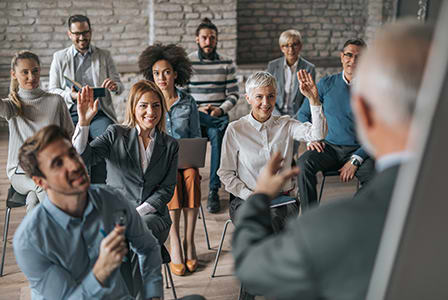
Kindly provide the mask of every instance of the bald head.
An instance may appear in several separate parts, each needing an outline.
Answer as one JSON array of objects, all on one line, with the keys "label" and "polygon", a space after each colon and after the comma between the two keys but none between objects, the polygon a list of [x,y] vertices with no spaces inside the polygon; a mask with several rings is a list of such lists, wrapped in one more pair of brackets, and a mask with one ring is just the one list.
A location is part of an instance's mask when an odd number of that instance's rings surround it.
[{"label": "bald head", "polygon": [[371,46],[364,53],[357,71],[357,79],[354,84],[354,94],[361,94],[371,107],[377,111],[381,111],[384,121],[390,124],[406,122],[410,122],[413,114],[429,51],[433,32],[432,27],[408,20],[384,26],[378,33]]}]

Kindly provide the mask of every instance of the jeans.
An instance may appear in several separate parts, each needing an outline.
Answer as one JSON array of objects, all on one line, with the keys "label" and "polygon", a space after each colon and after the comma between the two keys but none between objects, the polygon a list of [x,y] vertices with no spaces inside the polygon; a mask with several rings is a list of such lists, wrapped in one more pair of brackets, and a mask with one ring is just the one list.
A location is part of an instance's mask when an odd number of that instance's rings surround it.
[{"label": "jeans", "polygon": [[[110,118],[105,115],[103,111],[99,110],[93,119],[89,127],[89,139],[93,140],[95,138],[101,135],[105,132],[109,125],[114,124],[114,123]],[[105,160],[97,163],[96,165],[89,168],[90,175],[91,179],[91,183],[106,183],[107,173]],[[70,114],[75,127],[78,122],[78,116],[75,104],[70,109]]]},{"label": "jeans", "polygon": [[199,111],[200,120],[200,124],[210,141],[211,145],[211,156],[210,175],[209,190],[217,190],[221,187],[221,183],[217,173],[220,165],[221,147],[225,131],[229,122],[228,114],[218,117],[214,117]]}]

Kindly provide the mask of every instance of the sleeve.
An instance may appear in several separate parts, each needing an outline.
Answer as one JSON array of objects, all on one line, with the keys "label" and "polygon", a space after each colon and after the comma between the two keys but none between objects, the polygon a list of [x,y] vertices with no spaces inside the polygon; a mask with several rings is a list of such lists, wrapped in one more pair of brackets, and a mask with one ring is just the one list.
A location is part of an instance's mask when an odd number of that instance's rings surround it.
[{"label": "sleeve", "polygon": [[255,294],[260,294],[268,298],[285,299],[313,299],[317,298],[316,288],[313,278],[311,263],[311,258],[304,239],[301,234],[302,227],[298,218],[281,233],[274,235],[271,224],[271,219],[268,195],[254,194],[247,200],[245,205],[241,207],[233,236],[233,253],[235,260],[235,267],[236,275],[249,291]]},{"label": "sleeve", "polygon": [[57,53],[55,53],[50,67],[49,76],[49,83],[48,88],[49,92],[61,95],[66,103],[67,107],[71,107],[75,103],[71,97],[71,90],[61,85],[61,83],[63,76],[62,69],[60,63],[57,58]]},{"label": "sleeve", "polygon": [[191,138],[199,138],[202,136],[200,126],[199,112],[195,100],[190,96],[191,99],[190,104],[191,109],[190,124],[189,123],[190,127]]},{"label": "sleeve", "polygon": [[158,211],[161,211],[163,207],[167,205],[172,198],[176,184],[177,180],[178,160],[178,152],[179,148],[178,144],[175,140],[174,143],[169,147],[168,152],[169,158],[167,161],[171,162],[165,167],[166,173],[160,182],[158,186],[154,191],[145,201],[153,207]]},{"label": "sleeve", "polygon": [[49,260],[46,254],[32,244],[39,245],[37,241],[32,242],[23,238],[14,238],[14,251],[17,262],[20,268],[28,279],[31,288],[39,293],[46,299],[67,299],[71,300],[82,299],[101,299],[107,291],[108,287],[102,287],[91,270],[84,278],[76,280],[63,268]]},{"label": "sleeve", "polygon": [[12,101],[8,98],[4,99],[1,99],[0,102],[0,117],[2,117],[8,120],[16,116],[18,116],[18,111],[17,107],[12,103]]},{"label": "sleeve", "polygon": [[[299,110],[296,115],[296,119],[303,123],[312,121],[311,116],[311,112],[309,100],[308,98],[304,98],[304,100]],[[320,101],[321,101],[322,105],[323,105],[325,99],[324,98],[325,90],[324,92],[325,79],[326,78],[324,78],[317,83],[317,87]],[[314,80],[315,74],[315,69],[313,69],[311,73],[314,74],[313,80]]]},{"label": "sleeve", "polygon": [[233,127],[229,126],[225,133],[222,144],[222,149],[220,167],[217,173],[221,181],[224,185],[226,190],[233,195],[242,199],[246,199],[252,194],[252,190],[249,189],[244,182],[239,179],[238,174],[238,163],[239,149],[235,135]]},{"label": "sleeve", "polygon": [[109,72],[109,78],[113,80],[117,85],[117,89],[114,93],[117,95],[119,95],[123,92],[124,88],[123,84],[121,81],[120,76],[117,70],[114,62],[109,52],[107,52],[107,64]]},{"label": "sleeve", "polygon": [[[99,136],[89,143],[87,143],[84,150],[81,154],[81,156],[87,166],[91,166],[95,165],[100,162],[104,159],[108,159],[110,156],[111,150],[117,134],[115,126],[109,126],[104,134]],[[76,130],[72,139],[74,142],[78,138],[78,134]]]},{"label": "sleeve", "polygon": [[71,138],[74,133],[74,125],[71,117],[67,107],[65,104],[63,99],[61,97],[60,99],[60,103],[61,101],[60,108],[60,114],[61,118],[60,123],[61,124],[60,126],[66,130]]},{"label": "sleeve", "polygon": [[293,119],[289,119],[290,124],[289,128],[291,137],[292,136],[294,140],[310,142],[324,139],[327,133],[327,126],[326,119],[323,113],[322,106],[320,105],[318,106],[311,106],[310,110],[311,112],[311,122],[302,123],[298,121]]},{"label": "sleeve", "polygon": [[86,147],[88,143],[89,131],[89,126],[80,126],[79,123],[78,123],[75,129],[74,133],[72,137],[72,143],[74,147],[79,154],[82,154],[85,150]]},{"label": "sleeve", "polygon": [[369,158],[369,156],[367,152],[366,152],[362,146],[358,148],[352,155],[357,156],[362,159],[360,160],[361,164],[362,162],[368,158]]},{"label": "sleeve", "polygon": [[238,100],[239,96],[238,83],[236,77],[236,68],[234,63],[232,62],[230,66],[227,70],[226,79],[225,77],[226,91],[226,101],[219,107],[225,112],[223,113],[228,113],[236,104]]},{"label": "sleeve", "polygon": [[[143,222],[141,218],[133,208],[128,205],[128,210],[129,218],[126,230],[126,237],[130,244],[132,251],[138,255],[139,265],[143,283],[143,299],[148,299],[154,297],[162,297],[163,293],[163,283],[161,271],[161,265],[162,263],[160,246],[157,240]],[[122,201],[127,204],[127,202],[122,195]]]}]

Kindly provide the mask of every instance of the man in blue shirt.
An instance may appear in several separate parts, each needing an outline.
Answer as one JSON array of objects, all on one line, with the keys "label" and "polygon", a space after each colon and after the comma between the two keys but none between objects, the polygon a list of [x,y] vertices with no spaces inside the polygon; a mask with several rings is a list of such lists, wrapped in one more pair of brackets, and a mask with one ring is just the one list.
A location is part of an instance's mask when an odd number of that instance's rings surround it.
[{"label": "man in blue shirt", "polygon": [[137,288],[127,286],[119,268],[128,251],[127,244],[136,254],[139,260],[142,287],[138,289],[144,299],[160,299],[163,294],[161,270],[161,252],[159,244],[144,224],[134,208],[129,205],[119,191],[104,185],[90,185],[85,166],[64,131],[55,125],[50,125],[40,130],[32,137],[26,140],[19,152],[20,165],[29,177],[46,191],[48,196],[32,213],[27,215],[17,230],[13,243],[16,259],[19,266],[29,280],[33,299],[134,299],[135,292],[129,291]]},{"label": "man in blue shirt", "polygon": [[374,163],[360,145],[356,136],[355,122],[350,103],[350,89],[359,56],[366,45],[362,39],[351,39],[346,41],[340,54],[343,72],[323,77],[316,86],[311,75],[304,70],[298,72],[301,93],[307,97],[298,112],[297,117],[301,122],[310,122],[311,118],[309,99],[319,99],[322,103],[328,126],[328,133],[324,141],[316,141],[308,144],[307,151],[298,158],[298,165],[301,171],[298,177],[299,193],[302,209],[305,210],[317,204],[316,173],[335,170],[339,171],[341,181],[348,182],[356,175],[362,186],[374,176]]}]

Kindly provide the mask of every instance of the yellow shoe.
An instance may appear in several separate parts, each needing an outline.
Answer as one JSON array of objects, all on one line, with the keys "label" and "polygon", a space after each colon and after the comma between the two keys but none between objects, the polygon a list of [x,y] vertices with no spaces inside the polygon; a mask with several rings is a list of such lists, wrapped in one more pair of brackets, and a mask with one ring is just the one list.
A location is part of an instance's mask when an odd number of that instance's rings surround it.
[{"label": "yellow shoe", "polygon": [[187,268],[189,272],[193,272],[196,271],[197,267],[198,267],[198,263],[197,259],[189,260],[188,258],[186,261],[186,268]]},{"label": "yellow shoe", "polygon": [[186,268],[184,264],[175,264],[171,262],[170,261],[169,266],[172,274],[179,276],[183,276],[185,274],[186,270]]}]

